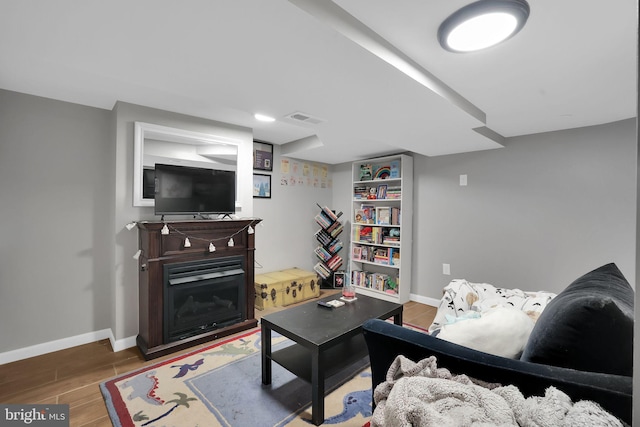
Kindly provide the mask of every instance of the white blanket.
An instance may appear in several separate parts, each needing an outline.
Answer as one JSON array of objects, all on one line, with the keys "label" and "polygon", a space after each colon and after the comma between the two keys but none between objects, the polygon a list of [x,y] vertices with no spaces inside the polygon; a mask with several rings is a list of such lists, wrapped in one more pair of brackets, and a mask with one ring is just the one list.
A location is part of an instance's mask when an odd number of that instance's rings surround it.
[{"label": "white blanket", "polygon": [[376,406],[371,422],[371,427],[448,427],[469,426],[486,427],[515,426],[538,427],[569,427],[602,426],[621,427],[622,423],[593,402],[581,401],[574,404],[566,394],[553,387],[546,389],[545,396],[525,398],[515,386],[502,386],[484,383],[471,379],[464,375],[452,375],[447,369],[437,368],[435,356],[416,363],[402,356],[398,356],[388,371],[386,381],[375,388],[374,399]]},{"label": "white blanket", "polygon": [[546,306],[556,295],[552,293],[542,291],[532,292],[527,292],[517,289],[498,288],[486,283],[473,283],[463,279],[453,279],[443,290],[443,294],[436,315],[432,324],[429,328],[430,334],[440,329],[444,324],[453,323],[456,319],[466,317],[470,314],[483,312],[495,306],[513,307],[524,312],[535,322]]}]

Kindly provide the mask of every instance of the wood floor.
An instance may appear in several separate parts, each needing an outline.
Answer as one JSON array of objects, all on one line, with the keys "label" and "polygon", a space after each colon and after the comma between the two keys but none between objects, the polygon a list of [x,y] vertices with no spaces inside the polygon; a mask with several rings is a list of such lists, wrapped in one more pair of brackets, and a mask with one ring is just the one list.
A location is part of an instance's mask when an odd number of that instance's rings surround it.
[{"label": "wood floor", "polygon": [[[114,376],[144,367],[164,359],[178,356],[180,352],[146,362],[136,347],[113,353],[108,339],[3,365],[0,365],[0,403],[54,404],[70,404],[70,426],[112,426],[99,387],[99,383]],[[427,329],[435,316],[436,308],[414,302],[405,303],[403,317],[405,322]],[[274,308],[263,311],[256,310],[256,318],[275,311],[279,311],[284,308]],[[182,351],[187,352],[213,344],[210,342]],[[333,290],[322,290],[322,296],[328,295]]]}]

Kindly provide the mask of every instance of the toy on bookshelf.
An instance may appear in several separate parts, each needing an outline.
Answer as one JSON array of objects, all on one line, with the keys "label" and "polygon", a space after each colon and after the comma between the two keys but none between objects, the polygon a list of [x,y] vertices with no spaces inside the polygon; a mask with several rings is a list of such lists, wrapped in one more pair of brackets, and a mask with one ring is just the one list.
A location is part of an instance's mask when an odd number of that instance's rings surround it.
[{"label": "toy on bookshelf", "polygon": [[372,180],[373,177],[372,172],[372,166],[369,164],[364,164],[360,166],[360,170],[359,179],[361,181]]},{"label": "toy on bookshelf", "polygon": [[390,171],[390,166],[386,165],[385,165],[378,167],[374,175],[373,179],[386,179],[390,177],[391,169]]}]

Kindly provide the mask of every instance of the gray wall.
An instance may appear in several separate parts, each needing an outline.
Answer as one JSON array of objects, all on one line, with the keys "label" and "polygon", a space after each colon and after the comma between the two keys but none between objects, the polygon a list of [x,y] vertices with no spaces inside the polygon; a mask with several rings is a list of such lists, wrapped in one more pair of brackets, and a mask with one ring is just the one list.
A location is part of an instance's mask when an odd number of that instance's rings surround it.
[{"label": "gray wall", "polygon": [[[414,228],[417,238],[414,243],[413,284],[411,293],[439,299],[442,287],[454,278],[463,278],[470,281],[491,283],[497,286],[530,290],[560,291],[579,276],[608,262],[615,262],[633,286],[635,279],[636,143],[634,119],[599,126],[512,138],[502,149],[429,158],[415,155],[414,199]],[[451,264],[451,276],[442,275],[442,263]],[[459,186],[460,174],[468,174],[468,187]]]},{"label": "gray wall", "polygon": [[110,328],[110,291],[112,278],[110,267],[113,262],[113,187],[111,179],[115,166],[110,134],[110,111],[103,110],[0,90],[0,352]]},{"label": "gray wall", "polygon": [[[272,175],[272,192],[271,199],[254,198],[254,215],[263,219],[262,223],[257,226],[255,239],[256,247],[256,274],[263,273],[296,267],[310,271],[318,260],[313,252],[317,245],[314,235],[315,231],[319,228],[314,219],[319,210],[316,203],[333,209],[332,200],[333,188],[323,188],[305,184],[301,185],[281,185],[282,178],[288,178],[291,174],[282,174],[281,166],[280,146],[274,146],[274,164],[272,172],[255,171],[258,173],[263,173]],[[333,168],[329,166],[329,178],[333,176]],[[295,159],[289,159],[291,164]],[[306,164],[313,165],[312,161]],[[342,250],[343,257],[346,251]]]}]

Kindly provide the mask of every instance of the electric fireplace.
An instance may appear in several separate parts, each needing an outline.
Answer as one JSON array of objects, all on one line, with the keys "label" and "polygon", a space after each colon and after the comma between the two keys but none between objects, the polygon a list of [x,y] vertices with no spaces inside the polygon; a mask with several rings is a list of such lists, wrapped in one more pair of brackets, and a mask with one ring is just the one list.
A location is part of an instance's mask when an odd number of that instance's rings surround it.
[{"label": "electric fireplace", "polygon": [[244,261],[243,257],[228,257],[222,258],[164,265],[164,339],[166,343],[187,338],[205,332],[214,330],[246,320],[245,303],[245,291],[244,286],[245,280]]},{"label": "electric fireplace", "polygon": [[[140,255],[139,260],[139,305],[137,345],[145,359],[152,359],[163,355],[254,328],[258,325],[254,310],[255,297],[254,278],[255,226],[260,222],[259,218],[238,220],[138,221]],[[213,252],[209,245],[214,241],[217,247]],[[191,244],[185,246],[185,236],[189,237]],[[233,237],[233,245],[227,244]],[[171,229],[167,235],[165,228]]]}]

